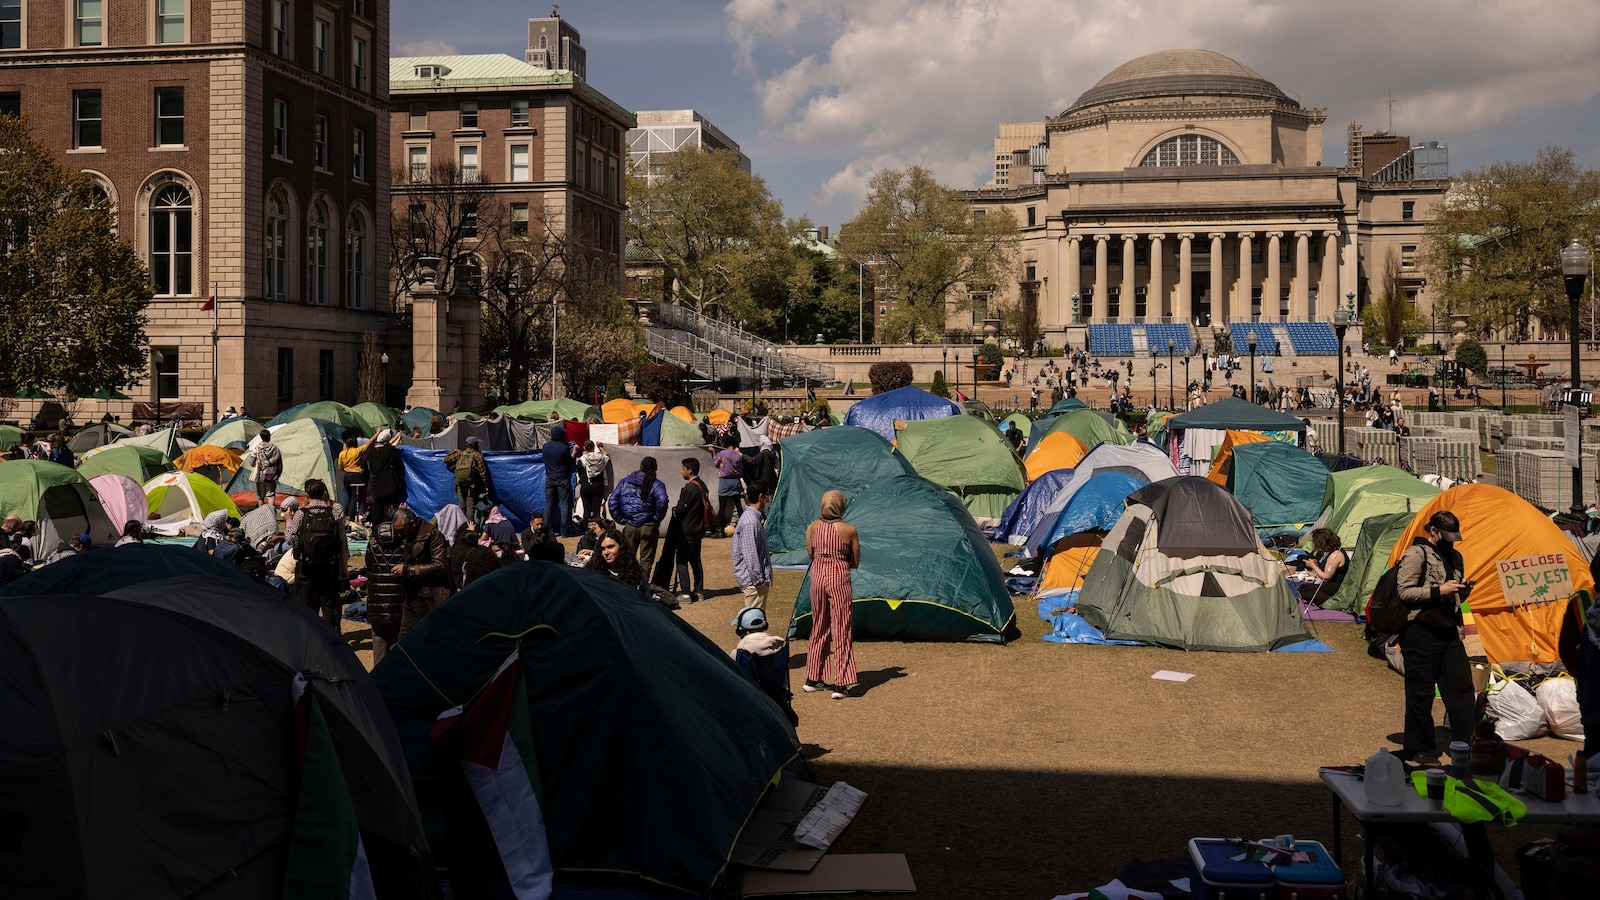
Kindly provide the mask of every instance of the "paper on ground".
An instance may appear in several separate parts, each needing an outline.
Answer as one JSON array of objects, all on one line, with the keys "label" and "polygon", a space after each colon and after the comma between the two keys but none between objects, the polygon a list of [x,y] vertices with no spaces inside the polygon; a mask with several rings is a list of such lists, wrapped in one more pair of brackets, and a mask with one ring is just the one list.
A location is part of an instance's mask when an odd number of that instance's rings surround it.
[{"label": "paper on ground", "polygon": [[1187,682],[1196,676],[1194,674],[1177,672],[1166,670],[1162,670],[1155,673],[1151,679],[1158,680],[1181,682]]},{"label": "paper on ground", "polygon": [[795,839],[803,844],[820,849],[827,850],[860,809],[867,794],[841,781],[835,783],[826,794],[799,822],[794,833]]}]

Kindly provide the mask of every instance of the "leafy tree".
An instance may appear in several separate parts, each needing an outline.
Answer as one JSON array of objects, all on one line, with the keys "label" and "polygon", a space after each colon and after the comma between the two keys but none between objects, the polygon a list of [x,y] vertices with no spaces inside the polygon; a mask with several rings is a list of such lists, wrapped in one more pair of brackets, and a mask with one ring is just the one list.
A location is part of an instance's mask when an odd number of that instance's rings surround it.
[{"label": "leafy tree", "polygon": [[809,342],[819,333],[825,341],[855,338],[864,325],[858,272],[842,267],[835,258],[795,242],[789,248],[788,269],[776,265],[764,271],[754,284],[753,297],[758,313],[749,326],[754,333],[773,341]]},{"label": "leafy tree", "polygon": [[147,307],[154,293],[148,272],[129,244],[117,238],[107,200],[87,176],[59,164],[44,147],[34,141],[24,120],[0,114],[0,334],[5,334],[6,352],[0,356],[0,382],[13,389],[52,388],[73,397],[135,383],[147,370],[144,329]]},{"label": "leafy tree", "polygon": [[982,379],[992,379],[997,378],[1004,359],[1003,354],[999,346],[993,343],[985,343],[979,347],[980,360],[984,368],[981,374]]},{"label": "leafy tree", "polygon": [[630,172],[628,182],[629,213],[626,228],[631,254],[638,260],[655,262],[664,268],[665,296],[700,313],[726,319],[755,321],[763,317],[754,297],[765,281],[787,279],[796,267],[790,244],[799,224],[785,222],[779,202],[772,197],[763,179],[742,170],[736,155],[724,150],[686,150],[655,157],[652,172]]},{"label": "leafy tree", "polygon": [[673,363],[654,363],[643,367],[636,379],[638,389],[644,397],[669,407],[686,406],[690,403],[690,389],[687,371],[683,367]]},{"label": "leafy tree", "polygon": [[873,390],[874,394],[881,394],[912,384],[913,370],[911,364],[901,361],[885,361],[876,363],[869,367],[868,378]]},{"label": "leafy tree", "polygon": [[1481,333],[1520,326],[1537,319],[1545,328],[1564,332],[1569,314],[1559,260],[1560,249],[1575,238],[1589,245],[1600,226],[1600,172],[1580,167],[1572,150],[1546,146],[1532,162],[1496,162],[1458,177],[1429,231],[1424,261],[1432,286],[1441,293],[1434,301],[1469,316],[1473,329]]},{"label": "leafy tree", "polygon": [[1392,248],[1384,261],[1378,285],[1378,297],[1362,311],[1363,334],[1374,335],[1388,347],[1401,347],[1407,339],[1414,339],[1428,328],[1428,320],[1418,312],[1405,293],[1398,254]]},{"label": "leafy tree", "polygon": [[[931,172],[917,165],[904,170],[884,170],[873,175],[865,203],[841,234],[841,246],[848,255],[877,265],[897,303],[883,325],[884,341],[936,341],[944,332],[949,311],[973,309],[973,295],[995,292],[1011,276],[1020,239],[1015,216],[1001,207],[976,216],[971,205],[959,199],[954,191],[938,183]],[[960,286],[966,289],[952,300]]]},{"label": "leafy tree", "polygon": [[1482,346],[1476,339],[1468,337],[1463,339],[1455,352],[1455,360],[1461,368],[1472,372],[1480,377],[1486,377],[1488,365],[1488,355]]},{"label": "leafy tree", "polygon": [[606,384],[606,392],[604,397],[608,400],[629,397],[624,375],[620,372],[612,371]]},{"label": "leafy tree", "polygon": [[942,371],[935,371],[930,387],[930,393],[948,399],[950,395],[949,387]]}]

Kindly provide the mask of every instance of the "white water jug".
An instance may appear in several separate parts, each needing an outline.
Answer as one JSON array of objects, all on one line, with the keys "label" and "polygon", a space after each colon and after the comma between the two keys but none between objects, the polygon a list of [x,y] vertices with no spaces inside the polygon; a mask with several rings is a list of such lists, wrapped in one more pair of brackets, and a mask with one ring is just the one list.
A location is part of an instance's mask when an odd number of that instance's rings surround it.
[{"label": "white water jug", "polygon": [[1364,789],[1367,802],[1377,806],[1397,806],[1402,804],[1407,788],[1403,762],[1386,748],[1382,748],[1365,761]]}]

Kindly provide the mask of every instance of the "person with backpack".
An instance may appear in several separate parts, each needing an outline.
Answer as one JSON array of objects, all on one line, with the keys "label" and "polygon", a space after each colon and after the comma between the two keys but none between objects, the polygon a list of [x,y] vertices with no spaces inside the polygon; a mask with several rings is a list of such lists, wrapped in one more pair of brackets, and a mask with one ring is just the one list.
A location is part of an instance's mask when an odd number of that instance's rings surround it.
[{"label": "person with backpack", "polygon": [[258,501],[263,504],[274,503],[277,491],[277,484],[283,470],[283,460],[281,450],[271,442],[271,432],[263,428],[258,435],[260,442],[245,461],[253,465]]},{"label": "person with backpack", "polygon": [[[681,472],[684,482],[677,504],[673,508],[661,557],[656,563],[652,583],[663,589],[668,589],[676,573],[680,602],[696,602],[704,599],[704,574],[701,556],[702,544],[708,524],[715,521],[707,487],[699,478],[700,460],[694,457],[684,457]],[[689,583],[692,575],[693,589]]]},{"label": "person with backpack", "polygon": [[327,485],[319,479],[308,479],[305,485],[307,499],[302,508],[293,515],[286,526],[286,534],[295,559],[294,593],[297,598],[339,633],[342,612],[341,594],[348,581],[348,545],[345,533],[345,514],[342,507],[331,501]]},{"label": "person with backpack", "polygon": [[1442,510],[1434,513],[1426,523],[1424,536],[1416,537],[1394,570],[1395,593],[1406,610],[1406,622],[1397,630],[1404,665],[1405,705],[1403,757],[1422,763],[1436,762],[1440,756],[1435,746],[1433,703],[1436,686],[1448,717],[1452,741],[1470,742],[1475,722],[1475,697],[1467,654],[1463,642],[1461,605],[1471,591],[1472,583],[1464,579],[1464,560],[1454,545],[1461,540],[1459,520],[1452,512]]},{"label": "person with backpack", "polygon": [[490,477],[485,460],[479,448],[480,442],[476,436],[466,438],[466,447],[448,451],[442,461],[453,472],[455,489],[458,502],[466,516],[481,527],[484,523],[477,509],[480,496],[488,496],[491,505],[495,503]]}]

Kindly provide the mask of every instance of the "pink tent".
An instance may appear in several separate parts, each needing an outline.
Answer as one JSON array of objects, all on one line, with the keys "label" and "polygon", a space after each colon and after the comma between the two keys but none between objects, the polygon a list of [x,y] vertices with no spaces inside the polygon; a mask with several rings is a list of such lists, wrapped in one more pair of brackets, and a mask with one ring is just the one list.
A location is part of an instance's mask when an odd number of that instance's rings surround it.
[{"label": "pink tent", "polygon": [[129,521],[146,522],[149,514],[148,499],[142,487],[135,481],[125,476],[116,474],[101,474],[90,479],[90,483],[110,521],[119,531]]}]

